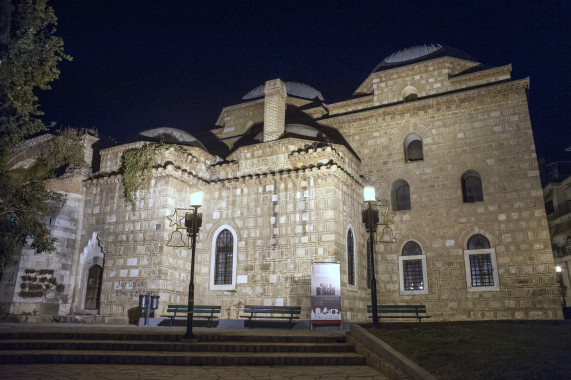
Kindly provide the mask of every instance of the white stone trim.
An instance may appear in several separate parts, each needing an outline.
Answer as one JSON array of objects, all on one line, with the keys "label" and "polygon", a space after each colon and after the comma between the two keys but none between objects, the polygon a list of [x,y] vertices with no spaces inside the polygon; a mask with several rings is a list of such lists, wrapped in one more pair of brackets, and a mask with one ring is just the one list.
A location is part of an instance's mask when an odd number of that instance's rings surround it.
[{"label": "white stone trim", "polygon": [[[346,228],[345,233],[345,259],[347,278],[347,283],[348,289],[353,290],[357,290],[358,279],[357,278],[357,257],[356,253],[357,241],[357,237],[354,229],[351,223],[349,223]],[[349,253],[348,249],[347,238],[349,230],[351,230],[353,235],[353,268],[354,278],[355,284],[349,284]]]},{"label": "white stone trim", "polygon": [[[403,295],[428,294],[427,266],[426,261],[426,255],[422,254],[423,255],[400,256],[398,257],[399,261],[399,272],[400,294]],[[423,276],[424,289],[420,290],[405,290],[404,283],[404,266],[403,262],[409,260],[421,260]]]},{"label": "white stone trim", "polygon": [[[464,252],[465,269],[467,290],[469,292],[494,291],[500,291],[499,277],[496,256],[495,249],[492,248],[488,249],[466,250]],[[490,256],[492,266],[494,286],[472,286],[470,264],[469,256],[476,254],[489,254]]]},{"label": "white stone trim", "polygon": [[[210,290],[234,290],[236,287],[237,272],[236,274],[237,266],[237,261],[238,257],[237,246],[238,240],[236,232],[230,225],[224,224],[217,229],[213,235],[211,245],[211,257],[210,280]],[[233,237],[233,252],[232,275],[232,283],[223,285],[215,285],[214,282],[215,267],[216,257],[216,241],[218,236],[224,229],[228,229],[231,233]]]}]

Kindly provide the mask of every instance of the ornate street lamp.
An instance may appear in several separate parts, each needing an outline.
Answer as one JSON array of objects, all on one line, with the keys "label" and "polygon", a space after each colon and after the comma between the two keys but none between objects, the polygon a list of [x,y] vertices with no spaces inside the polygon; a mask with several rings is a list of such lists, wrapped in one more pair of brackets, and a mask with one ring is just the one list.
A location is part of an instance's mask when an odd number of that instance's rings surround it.
[{"label": "ornate street lamp", "polygon": [[390,226],[393,222],[394,212],[393,214],[388,205],[380,205],[385,209],[381,212],[382,220],[379,219],[379,210],[372,207],[373,202],[376,202],[375,191],[374,187],[370,186],[364,186],[364,199],[368,204],[368,208],[362,211],[362,219],[369,236],[370,251],[369,266],[371,274],[371,280],[370,284],[371,288],[372,317],[374,326],[379,328],[379,322],[377,304],[377,292],[375,270],[375,257],[374,253],[375,239],[375,234],[378,226],[382,227],[382,234],[378,241],[382,243],[396,243],[396,239]]},{"label": "ornate street lamp", "polygon": [[560,292],[562,297],[562,304],[563,308],[566,308],[566,297],[565,299],[566,293],[566,287],[563,281],[562,270],[561,266],[556,266],[556,278],[560,288]]},{"label": "ornate street lamp", "polygon": [[371,279],[370,283],[371,289],[372,317],[374,326],[378,327],[379,323],[377,305],[377,293],[375,273],[374,246],[374,235],[379,218],[378,210],[372,208],[372,203],[375,202],[375,189],[371,186],[366,186],[364,189],[364,199],[368,204],[368,209],[363,210],[362,215],[364,224],[369,235],[370,252],[369,265],[371,273]]},{"label": "ornate street lamp", "polygon": [[[171,222],[170,227],[175,226],[175,230],[171,234],[169,241],[167,242],[167,246],[174,247],[180,247],[191,248],[191,267],[188,297],[188,309],[187,328],[185,336],[186,339],[194,339],[195,337],[192,330],[193,324],[194,294],[194,279],[195,257],[196,238],[202,223],[202,214],[198,212],[198,208],[202,205],[203,197],[203,192],[193,192],[190,198],[190,209],[176,208],[174,214],[168,217]],[[181,230],[186,230],[187,240],[185,241]]]}]

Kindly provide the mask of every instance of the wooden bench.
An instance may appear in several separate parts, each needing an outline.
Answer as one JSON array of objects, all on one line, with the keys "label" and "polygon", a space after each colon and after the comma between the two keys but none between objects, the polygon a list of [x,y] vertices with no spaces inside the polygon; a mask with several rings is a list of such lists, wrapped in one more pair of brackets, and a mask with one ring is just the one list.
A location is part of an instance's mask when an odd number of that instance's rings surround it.
[{"label": "wooden bench", "polygon": [[[199,318],[200,319],[208,319],[208,328],[210,328],[212,319],[219,318],[215,314],[219,314],[221,310],[221,306],[214,306],[210,305],[204,306],[198,305],[194,305],[193,314],[193,319]],[[167,313],[174,313],[171,315],[164,315],[160,317],[165,318],[170,318],[169,327],[172,327],[173,321],[176,318],[181,318],[188,319],[188,305],[168,305],[167,309]]]},{"label": "wooden bench", "polygon": [[253,329],[252,319],[262,318],[263,319],[285,319],[289,320],[290,328],[293,327],[293,319],[300,319],[299,315],[301,314],[301,307],[291,306],[267,306],[245,305],[243,312],[249,315],[240,315],[240,318],[248,318],[249,327]]},{"label": "wooden bench", "polygon": [[[430,318],[430,316],[426,315],[427,311],[425,305],[377,305],[377,311],[380,320],[382,317],[389,318],[409,318],[418,319],[419,324],[423,318]],[[368,305],[367,308],[369,314],[369,318],[372,318],[372,305]]]}]

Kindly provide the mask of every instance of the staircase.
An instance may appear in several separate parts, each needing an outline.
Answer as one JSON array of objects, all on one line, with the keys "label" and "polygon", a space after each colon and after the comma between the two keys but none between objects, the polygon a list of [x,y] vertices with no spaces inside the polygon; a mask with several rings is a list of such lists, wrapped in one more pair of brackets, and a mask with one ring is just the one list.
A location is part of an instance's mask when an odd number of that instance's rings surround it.
[{"label": "staircase", "polygon": [[123,332],[105,331],[44,331],[0,332],[0,364],[114,364],[236,366],[345,366],[366,365],[365,357],[356,353],[354,346],[346,342],[345,333],[334,331],[323,332],[307,331],[239,330],[210,332],[205,329],[197,335],[196,341],[186,341],[181,334],[165,327],[148,332],[139,332],[135,329]]}]

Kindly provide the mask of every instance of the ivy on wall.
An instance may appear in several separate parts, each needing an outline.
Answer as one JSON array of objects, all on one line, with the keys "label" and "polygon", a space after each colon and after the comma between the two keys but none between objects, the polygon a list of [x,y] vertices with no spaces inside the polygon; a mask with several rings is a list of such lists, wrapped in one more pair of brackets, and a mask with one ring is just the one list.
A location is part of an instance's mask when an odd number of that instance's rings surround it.
[{"label": "ivy on wall", "polygon": [[140,147],[127,150],[123,153],[121,170],[123,175],[124,197],[133,210],[136,204],[137,195],[137,191],[149,191],[152,180],[152,170],[160,166],[160,160],[168,149],[172,149],[176,152],[182,153],[186,153],[182,147],[176,145],[161,143],[150,143]]}]

